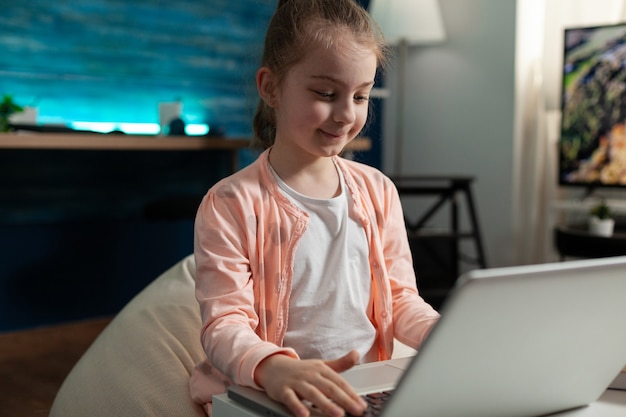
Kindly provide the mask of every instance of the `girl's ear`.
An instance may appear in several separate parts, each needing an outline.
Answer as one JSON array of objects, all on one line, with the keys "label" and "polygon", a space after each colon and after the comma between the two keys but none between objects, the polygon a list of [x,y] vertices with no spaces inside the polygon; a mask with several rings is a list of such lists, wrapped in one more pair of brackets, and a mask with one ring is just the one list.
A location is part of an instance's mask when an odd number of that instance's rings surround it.
[{"label": "girl's ear", "polygon": [[275,77],[273,73],[268,67],[262,67],[257,71],[256,78],[257,89],[260,96],[263,100],[268,106],[273,108],[276,104]]}]

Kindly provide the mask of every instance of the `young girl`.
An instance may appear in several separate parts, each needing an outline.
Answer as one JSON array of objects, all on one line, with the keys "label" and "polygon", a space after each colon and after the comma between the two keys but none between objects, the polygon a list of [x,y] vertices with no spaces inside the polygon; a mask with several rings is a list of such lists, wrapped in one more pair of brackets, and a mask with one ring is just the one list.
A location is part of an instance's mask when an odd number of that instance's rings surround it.
[{"label": "young girl", "polygon": [[224,392],[226,385],[235,383],[265,390],[270,397],[286,405],[297,417],[310,414],[301,401],[306,399],[330,416],[361,415],[367,406],[339,374],[358,363],[391,358],[394,338],[417,349],[439,316],[418,294],[400,201],[394,184],[377,169],[338,157],[346,145],[359,134],[367,119],[369,97],[378,65],[384,61],[384,41],[377,27],[355,0],[280,0],[267,32],[262,65],[255,78],[261,99],[254,122],[255,136],[267,149],[249,166],[213,186],[200,204],[195,224],[196,294],[202,313],[201,339],[208,358],[195,367],[190,382],[192,397],[210,412],[212,395]]}]

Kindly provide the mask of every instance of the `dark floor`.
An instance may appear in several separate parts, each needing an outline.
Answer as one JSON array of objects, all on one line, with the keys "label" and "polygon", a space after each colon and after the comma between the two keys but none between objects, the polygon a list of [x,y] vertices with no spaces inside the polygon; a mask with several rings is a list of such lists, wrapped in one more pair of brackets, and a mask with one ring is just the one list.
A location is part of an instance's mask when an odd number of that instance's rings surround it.
[{"label": "dark floor", "polygon": [[47,417],[55,396],[63,381],[74,365],[106,325],[110,322],[111,318],[99,318],[91,320],[7,333],[0,333],[0,414],[4,416],[17,417]]}]

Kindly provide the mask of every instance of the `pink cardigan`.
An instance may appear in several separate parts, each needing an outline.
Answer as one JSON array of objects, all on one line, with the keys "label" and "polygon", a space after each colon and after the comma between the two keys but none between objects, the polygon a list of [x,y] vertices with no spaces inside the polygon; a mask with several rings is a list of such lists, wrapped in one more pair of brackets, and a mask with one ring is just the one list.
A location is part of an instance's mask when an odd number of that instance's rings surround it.
[{"label": "pink cardigan", "polygon": [[[264,151],[254,163],[215,184],[207,193],[199,207],[195,225],[196,296],[200,306],[202,321],[201,340],[208,358],[194,368],[190,382],[191,395],[194,401],[205,405],[210,415],[212,395],[224,392],[226,384],[235,383],[259,388],[254,381],[254,369],[264,358],[279,352],[297,357],[296,351],[281,346],[289,318],[288,309],[293,270],[295,248],[307,225],[308,215],[283,196],[269,169],[268,151]],[[391,357],[394,338],[417,349],[440,315],[419,296],[399,197],[393,182],[379,171],[366,165],[336,157],[336,164],[342,172],[369,242],[372,286],[371,301],[374,307],[371,319],[377,330],[378,359],[383,360]]]}]

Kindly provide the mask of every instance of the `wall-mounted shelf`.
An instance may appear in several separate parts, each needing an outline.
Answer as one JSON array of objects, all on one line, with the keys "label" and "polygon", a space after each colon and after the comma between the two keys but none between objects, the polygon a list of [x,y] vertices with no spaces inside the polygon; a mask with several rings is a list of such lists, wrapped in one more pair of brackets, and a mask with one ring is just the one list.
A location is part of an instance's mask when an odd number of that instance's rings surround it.
[{"label": "wall-mounted shelf", "polygon": [[172,150],[229,150],[245,148],[249,146],[250,140],[246,138],[234,138],[230,139],[218,138],[194,137],[153,136],[77,133],[27,133],[10,133],[0,134],[0,149],[54,149],[77,150],[161,150],[165,151]]},{"label": "wall-mounted shelf", "polygon": [[[176,136],[152,136],[76,133],[6,133],[0,134],[0,149],[54,149],[77,150],[153,150],[157,151],[196,150],[234,150],[248,148],[250,144],[250,138],[223,138]],[[370,140],[366,138],[359,138],[351,142],[345,149],[355,151],[362,151],[369,150],[371,146]]]},{"label": "wall-mounted shelf", "polygon": [[[552,208],[556,210],[561,210],[566,212],[579,213],[583,213],[587,214],[591,208],[600,202],[600,199],[596,198],[590,198],[583,200],[574,199],[568,200],[557,200],[552,203]],[[608,199],[604,199],[614,213],[626,214],[626,200],[622,199]]]}]

